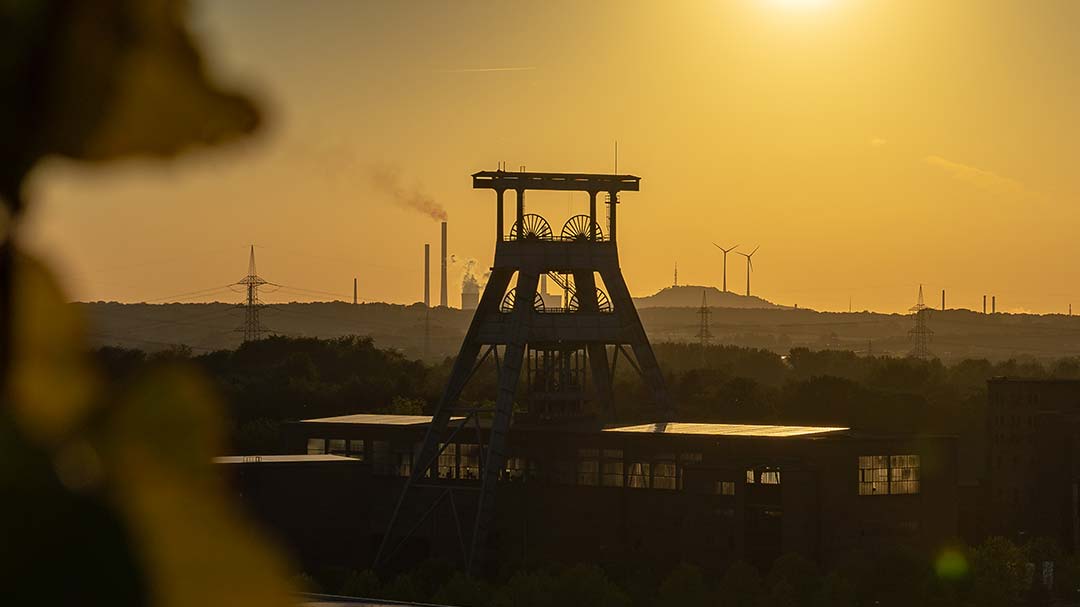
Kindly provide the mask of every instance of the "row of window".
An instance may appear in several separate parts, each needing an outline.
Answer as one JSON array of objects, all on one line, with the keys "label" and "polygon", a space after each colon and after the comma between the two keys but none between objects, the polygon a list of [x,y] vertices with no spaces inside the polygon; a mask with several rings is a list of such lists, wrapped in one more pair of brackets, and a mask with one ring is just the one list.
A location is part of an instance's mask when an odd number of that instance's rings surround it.
[{"label": "row of window", "polygon": [[[659,455],[649,460],[637,459],[627,461],[621,449],[588,449],[578,449],[578,459],[552,462],[549,479],[558,484],[668,490],[683,490],[683,471],[686,466],[702,462],[702,453]],[[919,494],[921,462],[918,455],[871,455],[858,457],[858,495]],[[388,441],[374,441],[312,438],[307,441],[307,454],[332,454],[350,457],[363,461],[370,457],[374,474],[410,476],[412,462],[420,447],[418,443],[411,449],[393,445]],[[479,444],[450,443],[441,445],[436,467],[439,478],[475,480],[481,477],[481,448]],[[503,481],[521,481],[537,476],[536,462],[519,457],[508,457],[502,476]],[[745,484],[777,485],[781,484],[781,470],[771,467],[746,469]],[[736,482],[732,480],[716,480],[712,489],[714,495],[735,495]]]},{"label": "row of window", "polygon": [[920,457],[916,455],[873,455],[869,456],[859,456],[859,495],[881,495],[918,494],[920,490]]}]

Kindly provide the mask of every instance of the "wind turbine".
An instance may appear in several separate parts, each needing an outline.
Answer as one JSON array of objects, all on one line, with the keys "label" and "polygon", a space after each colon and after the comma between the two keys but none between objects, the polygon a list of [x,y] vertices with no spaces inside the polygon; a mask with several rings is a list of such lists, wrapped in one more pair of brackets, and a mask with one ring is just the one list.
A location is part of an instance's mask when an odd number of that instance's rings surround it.
[{"label": "wind turbine", "polygon": [[750,285],[750,281],[752,269],[752,257],[756,252],[758,250],[759,246],[754,248],[749,254],[738,252],[737,253],[744,256],[747,261],[747,268],[746,277],[747,281],[746,290],[746,296],[750,298],[751,292]]},{"label": "wind turbine", "polygon": [[728,291],[726,283],[727,254],[735,249],[739,246],[738,244],[726,249],[720,246],[713,242],[714,246],[715,246],[723,252],[723,291],[726,292]]}]

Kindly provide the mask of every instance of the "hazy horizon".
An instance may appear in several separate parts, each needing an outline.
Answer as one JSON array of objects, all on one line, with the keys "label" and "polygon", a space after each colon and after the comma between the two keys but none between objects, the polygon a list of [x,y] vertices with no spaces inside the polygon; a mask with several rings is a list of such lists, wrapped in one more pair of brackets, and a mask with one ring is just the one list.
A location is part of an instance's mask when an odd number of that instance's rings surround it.
[{"label": "hazy horizon", "polygon": [[[633,295],[645,297],[671,284],[676,261],[681,283],[721,286],[721,256],[711,243],[762,247],[754,257],[753,294],[776,303],[829,311],[903,311],[914,304],[919,283],[935,308],[945,287],[950,308],[980,309],[982,295],[996,295],[1000,312],[1064,313],[1080,293],[1080,273],[1070,261],[1080,250],[1070,233],[1080,181],[1072,164],[1080,151],[1074,103],[1080,86],[1080,39],[1074,35],[1080,4],[1059,0],[1006,3],[836,0],[793,6],[780,0],[734,0],[727,2],[544,3],[540,5],[321,3],[315,6],[284,2],[194,2],[194,24],[223,80],[245,84],[267,109],[268,128],[249,142],[190,155],[170,164],[141,159],[91,168],[54,160],[33,172],[27,244],[53,262],[74,300],[138,302],[221,287],[244,277],[249,243],[255,243],[260,275],[272,281],[308,290],[279,300],[351,299],[353,277],[359,277],[361,300],[406,304],[422,300],[422,245],[439,245],[438,209],[449,215],[451,305],[458,305],[465,259],[487,268],[493,255],[494,218],[491,192],[472,191],[468,175],[505,161],[509,170],[612,172],[612,142],[619,141],[619,172],[642,176],[642,192],[625,194],[619,218],[621,263]],[[582,195],[530,193],[529,210],[543,214],[555,228],[586,204]],[[729,290],[744,292],[745,263],[729,257]],[[224,290],[206,300],[240,301]]]}]

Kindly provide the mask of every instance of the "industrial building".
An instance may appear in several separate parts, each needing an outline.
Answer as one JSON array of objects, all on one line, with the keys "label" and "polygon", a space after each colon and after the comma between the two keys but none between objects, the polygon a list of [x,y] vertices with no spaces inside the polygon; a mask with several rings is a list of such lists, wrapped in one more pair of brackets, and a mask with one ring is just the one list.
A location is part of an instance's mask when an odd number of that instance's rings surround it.
[{"label": "industrial building", "polygon": [[1035,537],[1053,538],[1067,552],[1074,553],[1080,546],[1080,400],[1080,380],[994,378],[989,381],[986,426],[986,472],[982,490],[983,506],[978,509],[983,517],[981,535],[1001,535],[1020,540]]},{"label": "industrial building", "polygon": [[[721,424],[669,423],[585,428],[515,425],[508,436],[506,464],[499,479],[499,507],[493,535],[497,562],[525,566],[556,562],[652,563],[659,567],[685,561],[716,570],[738,558],[766,568],[780,553],[797,552],[821,563],[887,545],[905,545],[931,554],[955,538],[957,531],[955,441],[949,437],[873,437],[844,428]],[[222,458],[255,514],[307,565],[370,567],[431,420],[427,416],[353,415],[296,422],[287,427],[288,449],[299,455],[276,458]],[[481,466],[480,448],[490,428],[471,424],[452,428],[432,473],[461,492],[479,490]],[[431,516],[396,556],[398,567],[433,556],[460,560],[463,549],[454,516]],[[466,518],[473,506],[462,500],[453,505]]]},{"label": "industrial building", "polygon": [[[443,557],[458,561],[466,571],[580,561],[666,568],[682,560],[714,571],[739,558],[766,569],[781,553],[797,552],[824,564],[854,552],[903,545],[932,555],[958,534],[956,441],[948,436],[875,436],[845,428],[676,422],[665,381],[632,300],[619,263],[616,223],[621,194],[640,190],[639,176],[510,172],[499,170],[473,174],[473,188],[495,191],[496,257],[434,416],[356,415],[300,421],[286,426],[286,459],[222,461],[258,516],[308,566],[408,568],[424,558]],[[649,423],[616,423],[613,377],[620,362],[636,371],[652,404]],[[525,195],[528,190],[586,192],[588,212],[568,217],[556,233],[544,217],[526,212]],[[462,389],[484,363],[496,366],[497,389],[488,403],[458,402]],[[515,222],[505,229],[505,193],[514,193]],[[562,292],[562,297],[546,293],[549,278]]]}]

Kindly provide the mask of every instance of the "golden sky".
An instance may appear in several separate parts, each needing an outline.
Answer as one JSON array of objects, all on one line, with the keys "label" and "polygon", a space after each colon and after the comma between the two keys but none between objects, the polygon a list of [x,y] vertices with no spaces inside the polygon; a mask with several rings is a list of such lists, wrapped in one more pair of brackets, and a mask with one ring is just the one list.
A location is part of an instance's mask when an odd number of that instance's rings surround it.
[{"label": "golden sky", "polygon": [[[611,172],[613,141],[619,140],[619,170],[642,176],[642,192],[625,194],[619,217],[621,262],[632,292],[643,296],[671,284],[676,261],[681,283],[720,285],[720,255],[710,242],[762,247],[754,258],[753,292],[775,302],[828,310],[906,310],[922,282],[935,305],[946,287],[951,307],[979,307],[982,294],[997,294],[999,310],[1061,312],[1080,299],[1077,196],[1080,180],[1080,3],[1073,0],[718,0],[704,1],[382,2],[262,0],[194,2],[193,24],[222,79],[251,90],[265,106],[269,126],[251,142],[192,154],[175,163],[139,159],[93,170],[61,161],[47,162],[32,175],[29,243],[56,263],[74,300],[148,301],[229,284],[246,274],[248,244],[255,243],[261,275],[274,282],[350,297],[354,275],[363,300],[409,303],[422,299],[422,252],[425,241],[438,248],[438,223],[387,195],[387,178],[406,195],[440,204],[449,216],[450,253],[488,265],[493,251],[493,193],[471,190],[469,175],[504,160],[512,170]],[[530,194],[529,211],[544,214],[555,229],[586,206],[584,196]],[[745,288],[743,258],[731,257],[728,287]],[[460,264],[451,268],[451,305],[458,305]],[[267,294],[267,301],[326,299],[313,292],[307,297]],[[236,302],[240,295],[223,290],[208,298]]]}]

